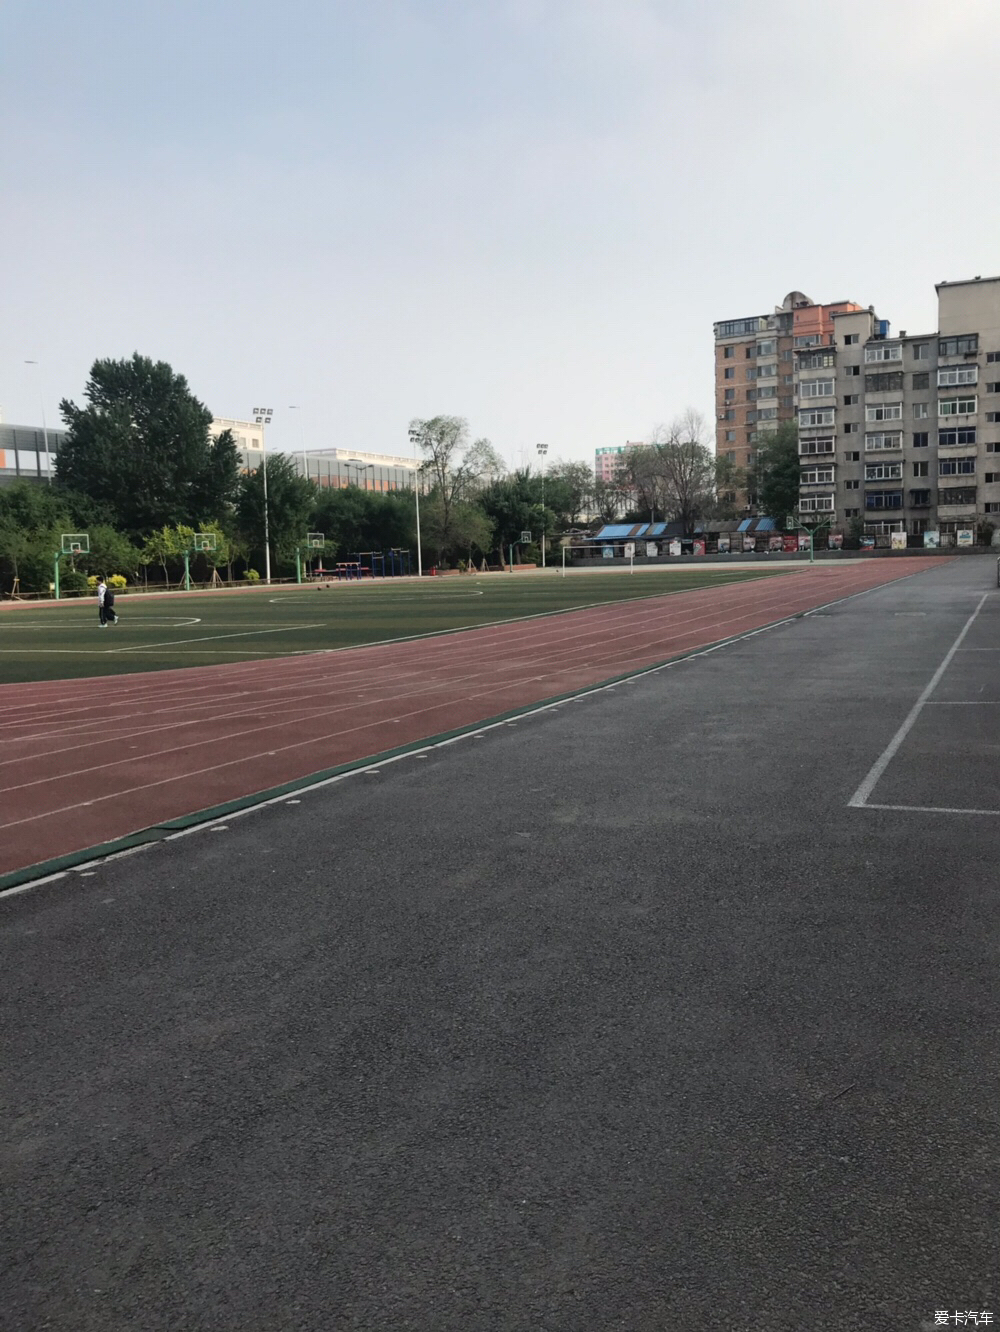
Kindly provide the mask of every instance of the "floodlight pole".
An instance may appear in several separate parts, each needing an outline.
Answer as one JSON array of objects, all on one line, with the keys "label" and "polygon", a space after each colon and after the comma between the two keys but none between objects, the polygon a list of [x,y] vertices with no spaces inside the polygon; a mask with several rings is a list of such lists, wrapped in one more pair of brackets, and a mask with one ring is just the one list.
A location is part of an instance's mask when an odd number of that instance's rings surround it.
[{"label": "floodlight pole", "polygon": [[25,363],[36,367],[38,371],[39,391],[45,456],[46,460],[46,476],[47,484],[51,485],[52,478],[49,445],[45,415],[44,400],[41,366],[37,360],[26,360]]},{"label": "floodlight pole", "polygon": [[420,522],[419,493],[420,475],[419,457],[418,450],[420,436],[419,431],[413,429],[409,430],[409,437],[414,449],[414,454],[416,465],[414,471],[414,485],[416,520],[416,529],[418,572],[418,578],[422,578],[422,556]]},{"label": "floodlight pole", "polygon": [[264,514],[265,558],[265,581],[268,586],[271,582],[271,568],[269,526],[269,513],[267,468],[266,435],[265,429],[273,414],[273,409],[267,408],[254,409],[254,420],[261,428]]},{"label": "floodlight pole", "polygon": [[545,457],[548,451],[548,443],[536,443],[536,451],[541,461],[541,482],[542,516],[541,555],[542,568],[546,568],[545,512],[545,486],[546,468]]}]

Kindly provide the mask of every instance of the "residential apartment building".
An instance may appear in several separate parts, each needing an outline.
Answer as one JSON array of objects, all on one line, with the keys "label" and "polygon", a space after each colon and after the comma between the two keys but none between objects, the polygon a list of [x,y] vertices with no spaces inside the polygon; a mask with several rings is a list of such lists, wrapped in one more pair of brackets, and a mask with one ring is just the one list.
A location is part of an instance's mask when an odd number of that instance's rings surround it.
[{"label": "residential apartment building", "polygon": [[872,308],[834,311],[833,332],[811,348],[796,348],[794,378],[801,466],[800,514],[828,521],[832,531],[847,532],[862,523],[865,535],[884,538],[897,531],[913,536],[936,531],[945,545],[986,518],[1000,526],[1000,278],[978,279],[938,284],[938,328],[929,334],[891,336],[889,322],[877,319]]},{"label": "residential apartment building", "polygon": [[[796,417],[795,386],[795,353],[829,344],[832,337],[834,315],[862,309],[849,300],[819,306],[799,291],[791,291],[773,313],[715,323],[716,454],[729,459],[749,474],[752,470],[755,447],[762,433]],[[738,496],[739,506],[754,513],[756,498],[751,491]]]},{"label": "residential apartment building", "polygon": [[595,479],[599,481],[610,482],[615,480],[624,457],[628,450],[639,448],[644,446],[642,442],[628,442],[618,446],[605,446],[595,449]]}]

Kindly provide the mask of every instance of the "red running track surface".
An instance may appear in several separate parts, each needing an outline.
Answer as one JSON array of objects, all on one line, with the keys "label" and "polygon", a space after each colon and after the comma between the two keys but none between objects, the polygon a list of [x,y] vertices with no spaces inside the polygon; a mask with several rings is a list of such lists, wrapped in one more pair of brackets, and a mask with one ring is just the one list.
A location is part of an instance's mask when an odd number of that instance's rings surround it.
[{"label": "red running track surface", "polygon": [[684,592],[381,646],[140,675],[0,686],[0,875],[81,850],[347,763],[355,762],[682,655],[837,599],[904,577],[941,561],[909,559],[811,567],[753,582]]}]

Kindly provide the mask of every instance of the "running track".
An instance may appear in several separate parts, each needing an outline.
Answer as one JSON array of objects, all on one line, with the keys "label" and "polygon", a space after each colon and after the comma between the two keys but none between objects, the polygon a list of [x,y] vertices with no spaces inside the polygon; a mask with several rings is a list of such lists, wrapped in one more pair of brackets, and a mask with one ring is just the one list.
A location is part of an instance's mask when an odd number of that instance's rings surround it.
[{"label": "running track", "polygon": [[73,853],[342,765],[356,762],[668,660],[840,598],[940,565],[940,559],[911,558],[806,568],[767,579],[588,609],[390,645],[124,677],[0,686],[0,875]]}]

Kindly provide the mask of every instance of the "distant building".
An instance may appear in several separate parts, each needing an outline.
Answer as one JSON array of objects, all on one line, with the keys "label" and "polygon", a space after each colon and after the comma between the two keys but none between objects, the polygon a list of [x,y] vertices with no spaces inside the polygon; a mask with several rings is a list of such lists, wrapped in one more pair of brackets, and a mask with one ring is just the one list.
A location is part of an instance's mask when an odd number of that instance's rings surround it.
[{"label": "distant building", "polygon": [[[49,479],[50,473],[54,476],[56,458],[60,445],[67,435],[65,430],[10,424],[0,424],[0,485],[8,485],[22,479],[39,481]],[[48,448],[46,453],[46,436]]]},{"label": "distant building", "polygon": [[605,446],[595,449],[595,479],[599,481],[610,482],[615,480],[622,462],[627,451],[645,446],[643,442],[628,442],[619,446]]},{"label": "distant building", "polygon": [[[416,465],[413,457],[378,453],[368,450],[331,447],[318,449],[280,450],[281,455],[290,460],[298,472],[322,488],[337,488],[355,485],[367,490],[384,491],[413,488]],[[211,423],[210,432],[214,438],[227,429],[231,430],[236,441],[243,471],[254,471],[263,464],[264,428],[252,421],[224,418],[218,418]]]},{"label": "distant building", "polygon": [[[861,306],[848,300],[818,306],[800,291],[791,291],[773,313],[715,323],[716,454],[748,472],[752,469],[756,444],[764,432],[796,417],[796,351],[831,344],[834,314],[862,310]],[[755,512],[756,496],[748,492],[737,497],[739,505]]]}]

